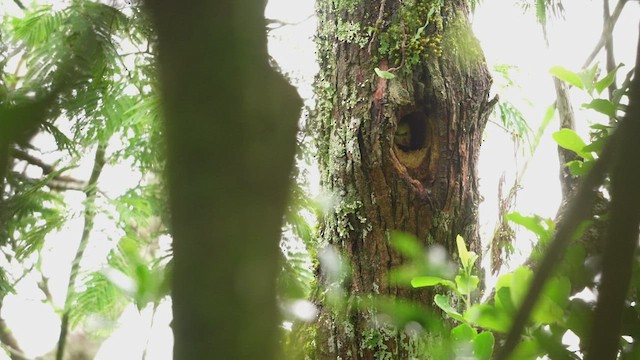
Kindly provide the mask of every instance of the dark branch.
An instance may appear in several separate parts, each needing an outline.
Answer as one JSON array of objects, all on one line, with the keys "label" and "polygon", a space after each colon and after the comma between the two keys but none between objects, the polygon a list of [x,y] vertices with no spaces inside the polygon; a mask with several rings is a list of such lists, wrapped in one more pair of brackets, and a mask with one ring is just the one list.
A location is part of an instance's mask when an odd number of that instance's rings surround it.
[{"label": "dark branch", "polygon": [[26,10],[26,9],[25,5],[20,1],[22,0],[13,0],[16,5],[22,10]]},{"label": "dark branch", "polygon": [[608,34],[612,33],[612,32],[625,4],[626,4],[628,0],[620,0],[616,6],[616,7],[606,23],[604,24],[602,34],[599,40],[594,49],[587,59],[583,65],[583,68],[587,68],[593,61],[600,51],[605,45]]},{"label": "dark branch", "polygon": [[[13,149],[12,154],[14,158],[25,161],[32,165],[36,166],[42,169],[44,175],[48,175],[55,172],[55,168],[51,165],[47,164],[40,159],[30,154],[25,151],[18,149]],[[71,190],[81,190],[86,185],[85,181],[80,180],[69,176],[58,175],[52,178],[52,184],[55,180],[55,187],[67,187]]]},{"label": "dark branch", "polygon": [[305,22],[312,18],[315,14],[311,14],[299,21],[295,22],[288,22],[276,19],[270,19],[268,18],[266,19],[267,25],[268,30],[275,30],[281,28],[285,26],[295,26]]},{"label": "dark branch", "polygon": [[[629,285],[632,275],[633,263],[638,242],[640,219],[640,188],[637,183],[640,178],[640,143],[638,139],[640,132],[640,80],[636,73],[630,90],[628,111],[616,132],[621,134],[617,144],[615,161],[611,175],[611,207],[610,218],[603,258],[601,283],[599,287],[598,299],[591,331],[591,340],[585,360],[615,359],[618,352],[622,325],[622,317]],[[637,47],[636,69],[640,69],[640,40]]]},{"label": "dark branch", "polygon": [[565,250],[573,237],[580,224],[590,216],[592,207],[596,197],[596,189],[602,184],[612,159],[615,145],[620,132],[616,131],[609,139],[602,152],[601,156],[595,163],[592,169],[584,178],[578,188],[576,195],[570,202],[565,216],[557,226],[557,230],[534,274],[534,278],[527,294],[514,320],[504,345],[497,354],[496,360],[506,360],[520,340],[520,336],[528,320],[532,310],[547,280],[552,274],[555,267],[562,258]]}]

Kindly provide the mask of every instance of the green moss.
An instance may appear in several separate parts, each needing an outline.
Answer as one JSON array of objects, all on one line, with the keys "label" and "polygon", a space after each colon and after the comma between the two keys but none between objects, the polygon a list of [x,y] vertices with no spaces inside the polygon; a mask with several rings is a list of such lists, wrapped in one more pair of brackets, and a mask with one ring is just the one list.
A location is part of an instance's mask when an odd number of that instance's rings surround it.
[{"label": "green moss", "polygon": [[[378,55],[389,59],[392,66],[399,66],[403,63],[404,69],[407,73],[418,63],[430,57],[442,56],[442,48],[443,20],[441,14],[442,0],[407,0],[402,5],[393,19],[384,29],[376,28],[379,33],[380,44],[378,50]],[[383,24],[376,24],[382,27]]]},{"label": "green moss", "polygon": [[339,12],[344,11],[348,13],[351,13],[355,11],[360,3],[360,0],[333,0],[333,5],[335,9]]},{"label": "green moss", "polygon": [[478,58],[483,58],[483,52],[477,40],[473,34],[470,25],[467,20],[465,15],[459,11],[455,11],[448,21],[443,43],[443,47],[445,47],[452,58],[462,69],[468,69],[470,66],[478,63]]}]

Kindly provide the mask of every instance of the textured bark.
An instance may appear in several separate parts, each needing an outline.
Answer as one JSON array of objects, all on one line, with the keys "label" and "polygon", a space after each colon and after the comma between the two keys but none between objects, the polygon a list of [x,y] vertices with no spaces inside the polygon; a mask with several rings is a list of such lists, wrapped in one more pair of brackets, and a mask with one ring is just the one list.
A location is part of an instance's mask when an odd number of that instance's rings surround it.
[{"label": "textured bark", "polygon": [[[455,236],[461,234],[474,252],[481,252],[476,218],[479,195],[477,185],[477,158],[487,117],[493,105],[488,96],[491,80],[480,48],[470,29],[466,4],[462,1],[447,1],[440,11],[443,21],[442,56],[431,56],[413,67],[395,72],[396,78],[387,81],[375,75],[374,68],[388,69],[387,60],[378,60],[364,43],[338,41],[340,24],[355,22],[366,28],[380,19],[393,19],[400,3],[381,1],[361,1],[353,9],[342,9],[331,1],[319,1],[319,39],[320,72],[317,79],[318,101],[317,133],[322,187],[336,199],[335,210],[324,217],[320,226],[320,244],[333,246],[343,256],[351,271],[349,278],[342,283],[348,304],[341,312],[323,302],[324,296],[317,296],[321,311],[316,325],[312,358],[373,359],[385,352],[394,358],[406,358],[407,350],[402,347],[401,333],[380,331],[377,342],[370,341],[374,319],[370,312],[356,310],[360,295],[377,294],[413,300],[430,307],[434,293],[423,289],[413,290],[390,282],[387,278],[389,271],[405,261],[389,244],[390,231],[397,230],[414,234],[423,245],[440,244],[455,258]],[[333,287],[335,280],[321,265],[317,271],[320,289]],[[399,125],[411,133],[411,141],[393,140]]]},{"label": "textured bark", "polygon": [[[575,118],[573,109],[569,98],[569,94],[567,84],[555,77],[553,79],[557,98],[556,105],[559,114],[560,122],[560,129],[564,129],[575,130]],[[577,184],[576,177],[571,174],[566,164],[571,161],[576,160],[582,160],[576,153],[558,146],[558,152],[560,167],[560,179],[563,201],[566,201]]]},{"label": "textured bark", "polygon": [[276,359],[278,327],[275,287],[275,279],[279,269],[279,243],[282,218],[289,193],[289,180],[294,158],[297,124],[301,103],[294,89],[269,66],[266,44],[266,28],[264,18],[264,1],[196,0],[187,3],[165,0],[148,0],[147,4],[157,25],[163,101],[168,149],[167,159],[174,257],[172,279],[174,358],[183,360],[215,358],[236,359]]}]

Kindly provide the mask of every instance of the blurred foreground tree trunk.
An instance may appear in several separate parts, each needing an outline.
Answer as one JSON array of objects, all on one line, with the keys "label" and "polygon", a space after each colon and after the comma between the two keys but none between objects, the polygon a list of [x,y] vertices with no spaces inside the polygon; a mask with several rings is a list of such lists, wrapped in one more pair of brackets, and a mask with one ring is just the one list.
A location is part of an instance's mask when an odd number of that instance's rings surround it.
[{"label": "blurred foreground tree trunk", "polygon": [[179,360],[214,358],[237,359],[274,359],[277,345],[278,321],[274,283],[278,270],[278,244],[295,150],[295,137],[301,102],[294,89],[268,65],[263,0],[241,1],[229,0],[180,2],[164,0],[148,0],[147,5],[157,27],[161,82],[166,137],[168,144],[168,172],[174,253],[172,294],[173,304],[174,358]]},{"label": "blurred foreground tree trunk", "polygon": [[[494,102],[488,98],[491,80],[483,54],[469,24],[467,2],[462,0],[438,2],[422,0],[402,2],[380,0],[342,1],[318,0],[319,29],[318,33],[320,72],[316,81],[318,104],[316,126],[322,187],[335,199],[335,208],[323,218],[320,227],[320,243],[340,255],[350,270],[349,275],[335,277],[330,266],[321,265],[318,269],[319,292],[315,300],[321,306],[318,322],[306,330],[307,355],[314,359],[398,359],[427,356],[411,345],[403,328],[391,329],[371,310],[362,310],[369,293],[412,300],[426,306],[433,305],[433,292],[425,289],[413,290],[388,279],[389,271],[406,261],[389,243],[391,232],[397,230],[412,234],[424,245],[441,245],[451,257],[456,258],[456,235],[463,236],[471,250],[481,253],[478,230],[477,207],[480,200],[477,182],[477,162],[483,131]],[[345,304],[330,307],[332,290],[340,285]]]}]

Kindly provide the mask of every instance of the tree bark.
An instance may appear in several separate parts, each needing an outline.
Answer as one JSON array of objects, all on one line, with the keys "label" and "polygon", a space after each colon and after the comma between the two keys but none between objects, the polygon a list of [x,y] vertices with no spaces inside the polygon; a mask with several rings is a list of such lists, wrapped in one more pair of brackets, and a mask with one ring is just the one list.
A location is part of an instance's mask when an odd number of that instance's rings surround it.
[{"label": "tree bark", "polygon": [[242,359],[276,359],[278,316],[276,305],[275,280],[278,270],[280,231],[287,198],[296,142],[295,137],[301,102],[294,89],[268,65],[263,1],[196,0],[185,3],[166,0],[148,0],[148,5],[157,27],[165,132],[168,146],[167,159],[174,257],[172,291],[173,306],[174,358],[187,360],[209,358]]},{"label": "tree bark", "polygon": [[[477,223],[478,188],[477,181],[477,159],[485,123],[495,101],[488,99],[491,80],[481,49],[470,28],[466,1],[446,0],[443,6],[434,8],[434,14],[420,33],[409,27],[412,14],[421,14],[420,6],[435,6],[426,1],[416,1],[410,11],[402,10],[401,3],[382,0],[345,2],[323,0],[318,2],[320,72],[316,81],[318,103],[316,125],[322,187],[335,198],[335,208],[321,220],[319,244],[337,249],[350,269],[350,274],[341,283],[347,303],[342,311],[330,306],[326,290],[335,286],[336,280],[325,266],[317,269],[319,289],[317,298],[320,314],[314,329],[307,355],[315,359],[346,359],[405,358],[417,355],[408,349],[402,329],[387,332],[377,321],[373,312],[356,310],[369,293],[413,300],[430,307],[434,293],[423,289],[413,290],[390,281],[387,274],[406,260],[389,245],[390,232],[396,230],[414,234],[423,245],[441,245],[455,258],[455,235],[463,235],[471,251],[481,252]],[[381,56],[378,50],[390,39],[384,34],[395,26],[402,33],[397,56]],[[434,51],[411,50],[413,36],[427,38]],[[395,78],[387,80],[374,74],[375,67],[395,73]],[[367,27],[377,27],[374,37],[365,37]],[[347,31],[354,28],[363,30],[354,36]],[[421,59],[413,64],[410,59],[417,54]],[[427,18],[418,21],[423,25]]]}]

